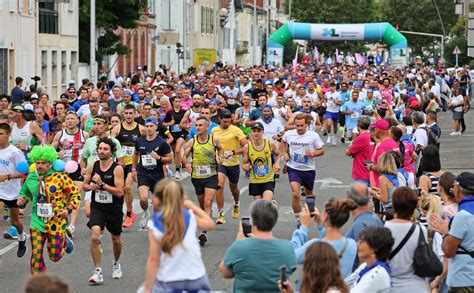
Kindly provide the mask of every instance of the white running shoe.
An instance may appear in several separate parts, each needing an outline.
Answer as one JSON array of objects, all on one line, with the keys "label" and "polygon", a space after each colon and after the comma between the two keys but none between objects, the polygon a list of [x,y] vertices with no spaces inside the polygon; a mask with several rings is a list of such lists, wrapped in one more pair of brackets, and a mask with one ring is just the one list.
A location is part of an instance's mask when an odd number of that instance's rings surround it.
[{"label": "white running shoe", "polygon": [[149,214],[148,210],[146,211],[142,214],[142,217],[140,221],[140,229],[141,231],[145,231],[148,230],[147,227],[148,222],[149,218]]},{"label": "white running shoe", "polygon": [[455,132],[452,132],[448,135],[453,136],[458,135],[458,132],[454,131]]},{"label": "white running shoe", "polygon": [[176,171],[174,177],[176,180],[180,180],[181,178],[181,173],[178,169],[178,171]]},{"label": "white running shoe", "polygon": [[328,133],[326,143],[327,144],[331,143],[332,136],[333,135]]},{"label": "white running shoe", "polygon": [[122,274],[121,267],[120,263],[116,262],[115,264],[114,262],[112,269],[113,269],[112,276],[113,279],[120,279],[122,278]]},{"label": "white running shoe", "polygon": [[336,136],[334,134],[332,137],[332,142],[331,140],[332,145],[336,145],[337,144],[336,140]]},{"label": "white running shoe", "polygon": [[96,269],[93,273],[89,280],[89,284],[93,285],[97,285],[103,283],[103,275],[101,270],[100,269]]}]

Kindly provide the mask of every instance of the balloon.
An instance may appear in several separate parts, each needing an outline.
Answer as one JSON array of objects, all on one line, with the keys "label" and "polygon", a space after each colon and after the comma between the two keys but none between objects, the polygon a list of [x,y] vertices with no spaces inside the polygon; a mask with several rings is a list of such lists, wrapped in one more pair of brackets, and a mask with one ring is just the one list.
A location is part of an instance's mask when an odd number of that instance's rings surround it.
[{"label": "balloon", "polygon": [[19,173],[24,174],[28,174],[29,166],[27,162],[25,161],[21,161],[23,162],[19,162],[16,166],[16,169]]},{"label": "balloon", "polygon": [[29,173],[32,173],[36,171],[36,164],[31,164],[33,165],[30,165],[29,169]]},{"label": "balloon", "polygon": [[65,165],[65,163],[61,160],[57,160],[53,162],[53,166],[52,166],[55,171],[60,172],[64,171]]},{"label": "balloon", "polygon": [[77,171],[78,167],[78,163],[76,161],[72,160],[66,163],[64,168],[65,172],[69,173],[73,173]]}]

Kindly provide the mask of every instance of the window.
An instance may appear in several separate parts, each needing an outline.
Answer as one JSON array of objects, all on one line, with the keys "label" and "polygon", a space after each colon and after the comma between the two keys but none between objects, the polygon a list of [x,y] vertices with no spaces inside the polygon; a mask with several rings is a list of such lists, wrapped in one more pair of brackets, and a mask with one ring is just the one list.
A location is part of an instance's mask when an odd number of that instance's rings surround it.
[{"label": "window", "polygon": [[0,48],[0,93],[7,93],[8,87],[8,49]]},{"label": "window", "polygon": [[166,0],[162,0],[161,3],[161,29],[164,31],[172,31],[177,29],[176,15],[177,15],[178,10],[177,9],[177,1]]},{"label": "window", "polygon": [[56,3],[46,2],[39,2],[39,33],[50,34],[58,34],[58,6]]}]

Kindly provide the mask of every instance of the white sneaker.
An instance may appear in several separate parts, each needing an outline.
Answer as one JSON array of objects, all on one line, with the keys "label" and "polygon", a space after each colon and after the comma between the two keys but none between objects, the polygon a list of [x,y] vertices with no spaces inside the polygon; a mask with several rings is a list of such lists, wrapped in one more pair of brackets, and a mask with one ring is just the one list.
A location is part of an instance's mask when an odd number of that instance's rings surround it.
[{"label": "white sneaker", "polygon": [[329,134],[328,132],[326,143],[327,144],[331,143],[332,138],[332,134]]},{"label": "white sneaker", "polygon": [[336,140],[336,136],[334,134],[332,137],[332,142],[331,140],[332,145],[336,145],[337,144]]},{"label": "white sneaker", "polygon": [[146,211],[142,214],[142,217],[140,221],[140,229],[141,231],[145,231],[148,230],[147,227],[148,222],[149,218],[149,214],[148,210]]},{"label": "white sneaker", "polygon": [[181,178],[181,173],[178,169],[178,171],[176,171],[174,176],[176,180],[180,180]]},{"label": "white sneaker", "polygon": [[452,132],[448,135],[453,136],[458,135],[458,132],[454,131],[455,132]]},{"label": "white sneaker", "polygon": [[89,284],[93,285],[97,285],[103,283],[103,275],[101,270],[97,269],[93,272],[93,273],[89,280]]},{"label": "white sneaker", "polygon": [[120,279],[122,278],[122,274],[121,267],[120,263],[116,262],[118,263],[113,264],[112,270],[113,268],[112,278],[115,279]]}]

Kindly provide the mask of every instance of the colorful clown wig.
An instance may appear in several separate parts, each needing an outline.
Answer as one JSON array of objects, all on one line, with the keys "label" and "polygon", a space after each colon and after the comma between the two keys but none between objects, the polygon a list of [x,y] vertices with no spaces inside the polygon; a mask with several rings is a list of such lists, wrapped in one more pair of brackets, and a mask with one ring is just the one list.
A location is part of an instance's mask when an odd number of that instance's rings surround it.
[{"label": "colorful clown wig", "polygon": [[30,162],[35,162],[38,160],[43,160],[52,163],[58,159],[58,155],[54,147],[50,146],[34,146],[29,155]]}]

